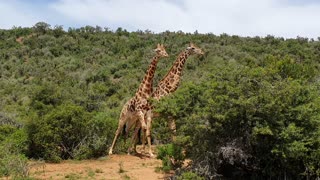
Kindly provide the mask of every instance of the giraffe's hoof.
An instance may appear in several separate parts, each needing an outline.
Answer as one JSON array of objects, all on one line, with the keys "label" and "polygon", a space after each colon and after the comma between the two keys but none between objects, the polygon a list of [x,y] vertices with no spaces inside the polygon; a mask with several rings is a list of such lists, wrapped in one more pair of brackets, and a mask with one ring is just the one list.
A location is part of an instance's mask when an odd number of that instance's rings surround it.
[{"label": "giraffe's hoof", "polygon": [[132,152],[131,148],[128,148],[127,155],[131,155],[131,150]]},{"label": "giraffe's hoof", "polygon": [[150,158],[155,158],[155,155],[152,153],[148,153],[150,154]]},{"label": "giraffe's hoof", "polygon": [[108,154],[111,155],[114,153],[110,150]]},{"label": "giraffe's hoof", "polygon": [[[128,150],[128,153],[126,154],[131,155],[132,153],[132,149],[130,147]],[[133,153],[134,153],[134,152],[133,151]]]}]

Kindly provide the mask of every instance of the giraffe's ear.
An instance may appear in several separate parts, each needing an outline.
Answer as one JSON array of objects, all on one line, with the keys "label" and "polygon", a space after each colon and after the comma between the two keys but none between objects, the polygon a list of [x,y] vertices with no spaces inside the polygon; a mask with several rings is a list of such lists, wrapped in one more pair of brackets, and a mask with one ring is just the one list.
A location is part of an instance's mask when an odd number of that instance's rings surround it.
[{"label": "giraffe's ear", "polygon": [[161,47],[160,46],[159,42],[157,45],[157,48]]},{"label": "giraffe's ear", "polygon": [[188,50],[192,48],[192,46],[190,42],[188,46],[186,49]]},{"label": "giraffe's ear", "polygon": [[190,42],[188,47],[187,48],[188,50],[193,49],[195,49],[195,47],[193,43],[191,42]]}]

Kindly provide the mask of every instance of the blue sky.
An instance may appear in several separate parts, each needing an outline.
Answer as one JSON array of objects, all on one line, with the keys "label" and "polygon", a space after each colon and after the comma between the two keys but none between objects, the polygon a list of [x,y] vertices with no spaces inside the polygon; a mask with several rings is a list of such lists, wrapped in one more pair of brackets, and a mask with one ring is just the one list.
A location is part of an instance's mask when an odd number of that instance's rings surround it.
[{"label": "blue sky", "polygon": [[61,25],[65,28],[72,27],[79,27],[87,25],[95,26],[108,27],[114,29],[121,27],[130,31],[143,30],[149,29],[154,32],[162,32],[167,30],[174,31],[181,30],[185,32],[193,32],[197,30],[201,33],[213,33],[218,35],[224,33],[232,35],[249,36],[265,36],[269,34],[274,36],[290,38],[299,36],[304,37],[315,38],[320,37],[320,0],[211,0],[0,0],[0,14],[1,18],[0,25],[0,29],[9,29],[15,26],[30,27],[41,20],[48,23],[52,26],[57,25]]}]

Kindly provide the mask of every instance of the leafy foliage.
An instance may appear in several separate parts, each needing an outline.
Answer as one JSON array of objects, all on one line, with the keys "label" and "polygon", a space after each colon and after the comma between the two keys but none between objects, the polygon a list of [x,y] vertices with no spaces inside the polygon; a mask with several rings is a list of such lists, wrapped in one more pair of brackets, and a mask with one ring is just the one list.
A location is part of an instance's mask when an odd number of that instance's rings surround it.
[{"label": "leafy foliage", "polygon": [[180,180],[204,180],[204,178],[200,177],[196,174],[191,172],[186,172],[184,173],[176,179]]},{"label": "leafy foliage", "polygon": [[158,147],[158,151],[157,158],[162,160],[162,164],[163,166],[162,168],[164,172],[168,172],[181,166],[185,158],[182,152],[182,148],[181,147],[174,144],[169,144],[162,146]]},{"label": "leafy foliage", "polygon": [[[270,36],[264,37],[241,37],[237,36],[176,32],[167,31],[157,34],[147,31],[129,32],[119,27],[115,32],[107,28],[87,26],[79,28],[70,28],[66,31],[60,26],[53,27],[42,21],[31,28],[14,27],[9,30],[0,30],[0,144],[2,149],[9,142],[13,142],[16,150],[0,158],[1,163],[11,155],[24,161],[25,157],[42,158],[55,162],[69,158],[83,159],[104,155],[112,140],[122,105],[134,94],[152,57],[152,50],[157,43],[164,43],[170,57],[159,62],[154,80],[156,84],[167,72],[178,53],[191,41],[198,45],[207,53],[202,57],[190,57],[184,69],[184,74],[177,92],[154,105],[161,116],[153,121],[153,134],[154,142],[171,143],[167,119],[175,118],[177,126],[177,141],[171,146],[184,152],[187,158],[191,158],[193,163],[191,170],[205,178],[214,178],[219,176],[253,178],[257,177],[270,178],[280,177],[294,179],[315,178],[320,176],[319,74],[320,42],[305,38],[287,39]],[[172,158],[179,159],[179,153],[170,154],[169,148],[163,151]],[[118,150],[124,149],[124,142],[120,140]],[[192,173],[185,177],[193,177]]]},{"label": "leafy foliage", "polygon": [[33,119],[27,126],[29,137],[32,141],[30,147],[32,150],[32,156],[44,157],[45,159],[56,162],[61,159],[73,158],[80,159],[100,156],[103,155],[105,150],[112,139],[113,134],[109,133],[116,127],[116,122],[110,119],[103,114],[97,114],[94,118],[91,113],[85,111],[83,107],[72,104],[64,104],[59,106],[58,106],[53,110],[45,115],[43,118]]},{"label": "leafy foliage", "polygon": [[[9,126],[5,127],[2,126],[1,130],[1,134],[2,136],[4,131],[6,135],[5,138],[1,141],[0,142],[0,177],[9,176],[16,178],[24,178],[28,177],[29,171],[29,166],[27,157],[23,154],[27,152],[27,134],[22,130],[17,130],[16,128],[10,127]],[[12,132],[8,134],[7,135],[8,130]]]},{"label": "leafy foliage", "polygon": [[287,57],[281,58],[268,56],[269,63],[262,66],[251,67],[233,62],[227,62],[227,66],[216,67],[215,72],[209,75],[207,80],[196,85],[192,84],[187,84],[178,90],[174,97],[166,99],[158,104],[158,111],[164,114],[173,116],[177,119],[177,123],[180,136],[189,138],[184,144],[187,154],[194,160],[196,168],[208,156],[209,160],[207,165],[217,170],[214,175],[207,171],[199,173],[208,177],[212,177],[222,174],[226,176],[235,177],[240,175],[246,177],[274,177],[285,176],[295,178],[304,176],[319,176],[319,159],[309,157],[319,157],[319,150],[319,91],[315,75],[310,76],[309,71],[297,71],[298,75],[290,70],[297,67],[310,68],[308,64],[304,66],[296,62],[289,63]]}]

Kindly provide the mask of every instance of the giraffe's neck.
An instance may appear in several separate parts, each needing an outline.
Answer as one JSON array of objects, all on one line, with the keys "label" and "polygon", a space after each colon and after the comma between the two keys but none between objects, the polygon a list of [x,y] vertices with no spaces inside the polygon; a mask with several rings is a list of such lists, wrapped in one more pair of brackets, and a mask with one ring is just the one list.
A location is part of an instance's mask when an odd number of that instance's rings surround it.
[{"label": "giraffe's neck", "polygon": [[181,52],[177,58],[175,62],[165,77],[160,81],[158,86],[155,91],[152,95],[155,98],[159,100],[160,98],[169,94],[175,91],[177,88],[179,84],[182,73],[183,68],[187,59],[190,55],[192,53],[188,50],[184,50],[186,51]]},{"label": "giraffe's neck", "polygon": [[155,55],[157,56],[153,57],[151,64],[150,64],[146,73],[136,93],[137,98],[138,97],[149,98],[152,92],[153,83],[153,79],[157,65],[158,61],[160,57],[161,56]]}]

